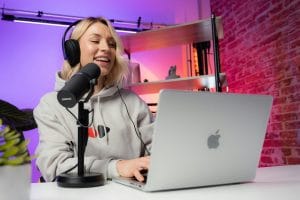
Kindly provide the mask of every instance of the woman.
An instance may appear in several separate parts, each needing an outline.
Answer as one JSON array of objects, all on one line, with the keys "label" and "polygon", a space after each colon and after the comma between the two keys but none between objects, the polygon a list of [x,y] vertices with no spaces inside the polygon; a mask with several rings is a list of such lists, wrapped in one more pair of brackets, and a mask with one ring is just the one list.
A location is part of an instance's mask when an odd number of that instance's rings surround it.
[{"label": "woman", "polygon": [[[140,171],[148,169],[149,163],[149,156],[144,155],[150,147],[152,134],[152,116],[146,103],[133,93],[127,90],[119,88],[127,72],[127,62],[123,54],[123,48],[119,38],[108,20],[101,18],[87,18],[77,23],[71,35],[71,39],[78,41],[80,49],[80,60],[72,67],[68,61],[65,61],[61,72],[57,73],[55,91],[47,94],[41,98],[39,105],[34,109],[34,116],[37,123],[40,135],[37,150],[37,158],[36,163],[43,177],[47,181],[54,181],[56,176],[67,171],[77,172],[77,127],[76,120],[73,115],[57,102],[57,91],[61,89],[68,80],[84,66],[89,63],[95,63],[101,68],[101,74],[94,88],[94,93],[86,105],[89,109],[94,111],[90,115],[90,119],[93,119],[92,124],[89,128],[89,137],[85,153],[85,172],[103,173],[108,178],[112,178],[117,176],[130,177],[134,177],[140,181],[145,180]],[[77,116],[77,105],[69,110]]]}]

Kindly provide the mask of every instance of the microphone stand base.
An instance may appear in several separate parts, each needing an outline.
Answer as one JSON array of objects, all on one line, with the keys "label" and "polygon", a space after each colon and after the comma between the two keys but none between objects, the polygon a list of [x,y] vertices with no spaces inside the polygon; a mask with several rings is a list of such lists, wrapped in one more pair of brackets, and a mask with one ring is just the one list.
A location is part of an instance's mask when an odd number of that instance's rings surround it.
[{"label": "microphone stand base", "polygon": [[62,187],[77,188],[85,188],[90,187],[103,186],[105,183],[105,179],[103,174],[101,173],[90,173],[79,176],[78,174],[72,173],[68,173],[70,174],[60,174],[60,175],[56,177],[56,179],[58,186]]}]

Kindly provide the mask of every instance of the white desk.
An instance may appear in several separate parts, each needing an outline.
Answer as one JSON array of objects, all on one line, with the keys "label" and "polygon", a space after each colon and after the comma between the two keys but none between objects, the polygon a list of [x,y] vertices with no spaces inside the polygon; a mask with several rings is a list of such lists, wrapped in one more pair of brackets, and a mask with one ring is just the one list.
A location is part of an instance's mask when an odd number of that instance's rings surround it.
[{"label": "white desk", "polygon": [[144,192],[111,182],[102,187],[86,188],[64,188],[58,187],[56,183],[33,183],[31,189],[31,200],[80,200],[84,199],[91,200],[115,200],[119,199],[128,200],[158,200],[174,200],[178,199],[183,200],[245,200],[300,200],[300,165],[291,165],[289,166],[283,166],[264,168],[259,168],[257,171],[257,176],[253,183],[236,184],[232,185],[209,187],[190,189],[148,193]]}]

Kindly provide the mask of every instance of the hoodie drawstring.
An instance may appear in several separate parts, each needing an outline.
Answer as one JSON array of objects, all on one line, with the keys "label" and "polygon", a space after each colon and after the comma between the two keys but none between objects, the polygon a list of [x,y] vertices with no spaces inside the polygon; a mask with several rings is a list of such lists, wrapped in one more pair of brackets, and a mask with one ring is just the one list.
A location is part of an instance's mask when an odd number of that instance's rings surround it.
[{"label": "hoodie drawstring", "polygon": [[109,143],[109,137],[106,127],[107,127],[103,116],[103,112],[101,111],[103,111],[101,106],[100,103],[100,96],[98,96],[97,99],[99,107],[99,112],[103,122],[104,128],[104,133],[106,134],[104,134],[106,138],[107,146]]}]

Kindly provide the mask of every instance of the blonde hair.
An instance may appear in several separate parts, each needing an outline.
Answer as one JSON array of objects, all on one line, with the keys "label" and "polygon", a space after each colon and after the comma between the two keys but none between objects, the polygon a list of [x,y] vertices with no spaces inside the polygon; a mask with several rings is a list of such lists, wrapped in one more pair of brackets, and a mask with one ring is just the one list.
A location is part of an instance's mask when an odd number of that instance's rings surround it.
[{"label": "blonde hair", "polygon": [[[108,20],[102,17],[94,18],[96,17],[90,17],[82,20],[78,23],[76,25],[72,33],[70,39],[80,40],[80,39],[85,32],[86,32],[89,27],[95,23],[99,22],[107,26],[112,36],[116,43],[116,57],[114,65],[111,70],[109,74],[105,77],[104,84],[104,86],[109,86],[116,85],[120,83],[126,78],[128,71],[128,60],[124,55],[124,51],[122,43],[114,28]],[[67,80],[69,79],[82,68],[81,64],[79,63],[73,67],[72,68],[66,59],[63,64],[63,67],[60,74],[62,79]]]}]

